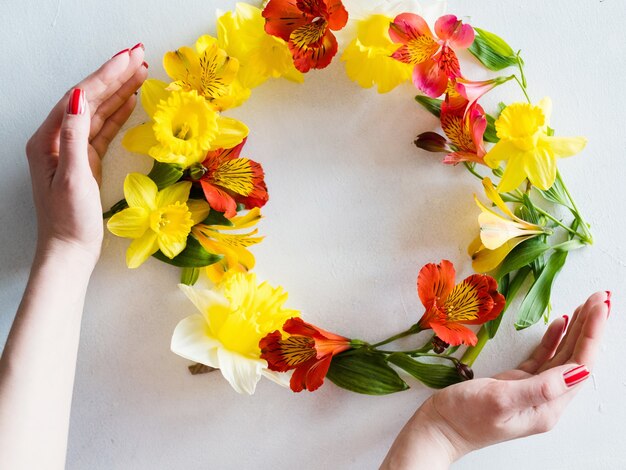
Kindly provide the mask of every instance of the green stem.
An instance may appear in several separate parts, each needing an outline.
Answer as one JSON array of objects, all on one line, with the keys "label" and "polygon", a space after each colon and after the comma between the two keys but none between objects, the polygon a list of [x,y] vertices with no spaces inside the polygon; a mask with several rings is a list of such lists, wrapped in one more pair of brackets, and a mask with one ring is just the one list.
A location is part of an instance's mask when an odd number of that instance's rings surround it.
[{"label": "green stem", "polygon": [[489,339],[489,334],[485,326],[483,325],[480,330],[478,334],[478,340],[476,345],[467,349],[461,359],[460,362],[467,365],[471,368],[474,363]]},{"label": "green stem", "polygon": [[585,233],[585,237],[583,241],[587,242],[589,244],[593,244],[593,237],[589,229],[589,227],[580,214],[580,212],[572,196],[562,178],[559,171],[557,169],[557,178],[561,184],[568,198],[572,205],[573,212],[575,217],[579,220],[583,230]]},{"label": "green stem", "polygon": [[485,178],[477,172],[472,164],[468,162],[464,162],[464,165],[470,173],[482,181]]},{"label": "green stem", "polygon": [[587,241],[586,237],[582,235],[568,226],[564,224],[556,218],[547,212],[540,208],[534,205],[536,211],[548,218],[561,227],[579,238],[583,241]]},{"label": "green stem", "polygon": [[421,329],[417,323],[405,331],[392,336],[382,341],[369,346],[367,347],[374,349],[378,347],[395,341],[402,338],[419,333]]},{"label": "green stem", "polygon": [[515,79],[519,85],[525,96],[529,104],[531,104],[531,100],[527,92],[526,88],[517,76],[518,75],[515,75]]}]

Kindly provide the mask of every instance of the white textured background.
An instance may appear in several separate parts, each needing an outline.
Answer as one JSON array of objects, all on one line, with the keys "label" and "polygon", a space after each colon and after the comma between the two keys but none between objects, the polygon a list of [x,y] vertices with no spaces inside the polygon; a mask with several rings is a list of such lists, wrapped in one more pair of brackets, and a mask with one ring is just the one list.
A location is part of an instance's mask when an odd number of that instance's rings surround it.
[{"label": "white textured background", "polygon": [[[271,196],[261,228],[267,238],[256,250],[259,277],[284,285],[291,295],[290,306],[302,309],[307,319],[342,334],[374,340],[405,328],[422,314],[415,290],[415,279],[420,265],[446,257],[454,261],[461,276],[471,272],[465,249],[475,233],[477,211],[470,195],[481,188],[467,173],[440,165],[434,155],[419,152],[411,143],[416,133],[431,129],[437,122],[413,102],[414,91],[409,85],[383,96],[349,82],[338,59],[326,71],[309,73],[304,86],[276,80],[256,89],[250,101],[230,114],[245,121],[251,129],[246,155],[264,164]],[[350,394],[328,383],[319,392],[295,394],[263,381],[254,397],[237,396],[218,373],[193,377],[186,371],[187,362],[169,352],[170,335],[177,322],[195,309],[177,289],[178,271],[151,260],[135,272],[125,269],[124,254],[128,242],[107,234],[100,264],[93,275],[84,315],[68,453],[68,469],[355,469],[376,468],[400,427],[431,391],[419,386],[397,395],[377,398]],[[514,47],[523,49],[533,99],[549,94],[554,100],[553,126],[563,135],[585,134],[591,142],[583,155],[561,163],[563,173],[594,229],[597,245],[572,255],[557,283],[553,301],[556,314],[569,313],[594,290],[614,290],[614,312],[595,372],[552,433],[490,448],[464,458],[454,468],[626,469],[625,425],[626,417],[624,359],[626,250],[624,246],[626,185],[625,132],[626,9],[622,0],[528,0],[521,2],[452,0],[449,10],[505,37]],[[35,242],[35,219],[23,146],[29,136],[64,90],[119,50],[143,40],[152,77],[165,78],[159,62],[163,53],[214,31],[215,8],[230,9],[233,1],[93,1],[63,0],[43,2],[1,0],[0,147],[0,344],[4,343],[25,284]],[[487,347],[476,368],[479,377],[504,369],[520,361],[545,330],[542,324],[517,334],[506,319],[496,340]],[[149,169],[149,159],[125,153],[116,140],[105,161],[102,197],[106,207],[120,198],[125,173]],[[512,83],[497,91],[506,102],[521,97]],[[140,123],[143,113],[138,109],[130,124]]]}]

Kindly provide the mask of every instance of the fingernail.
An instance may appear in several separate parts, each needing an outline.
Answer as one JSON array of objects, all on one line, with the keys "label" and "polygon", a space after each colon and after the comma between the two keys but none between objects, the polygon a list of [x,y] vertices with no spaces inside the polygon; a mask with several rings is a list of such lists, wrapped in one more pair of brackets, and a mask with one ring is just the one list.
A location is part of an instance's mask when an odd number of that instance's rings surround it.
[{"label": "fingernail", "polygon": [[67,114],[78,115],[83,114],[85,110],[85,95],[83,89],[76,88],[71,91],[67,109]]},{"label": "fingernail", "polygon": [[127,48],[127,49],[122,50],[117,53],[110,58],[112,58],[116,57],[124,53],[126,53],[130,51],[131,50]]},{"label": "fingernail", "polygon": [[563,329],[563,331],[564,333],[567,329],[569,322],[569,316],[567,315],[563,315],[563,320],[564,318],[565,322]]},{"label": "fingernail", "polygon": [[147,70],[149,67],[148,63],[144,61],[143,63],[142,61],[142,66],[144,66]]},{"label": "fingernail", "polygon": [[606,291],[607,296],[607,300],[605,302],[608,308],[607,316],[607,320],[610,316],[611,310],[611,291]]},{"label": "fingernail", "polygon": [[146,50],[145,49],[145,48],[143,44],[144,43],[139,42],[130,49],[131,51],[136,49],[139,48]]},{"label": "fingernail", "polygon": [[590,372],[585,365],[581,365],[570,369],[563,374],[564,381],[567,387],[570,388],[585,380],[589,377]]}]

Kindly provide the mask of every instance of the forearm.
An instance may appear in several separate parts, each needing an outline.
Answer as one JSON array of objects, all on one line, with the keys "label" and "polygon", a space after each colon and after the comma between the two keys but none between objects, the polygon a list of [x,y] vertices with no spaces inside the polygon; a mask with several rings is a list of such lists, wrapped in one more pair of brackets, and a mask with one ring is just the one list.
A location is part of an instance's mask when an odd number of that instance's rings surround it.
[{"label": "forearm", "polygon": [[82,313],[87,286],[95,261],[77,248],[55,246],[40,247],[37,252],[26,289],[0,361],[0,468],[64,468],[69,420]]},{"label": "forearm", "polygon": [[456,452],[446,438],[442,436],[428,411],[423,405],[407,423],[399,434],[394,442],[381,466],[381,470],[447,470],[456,458]]}]

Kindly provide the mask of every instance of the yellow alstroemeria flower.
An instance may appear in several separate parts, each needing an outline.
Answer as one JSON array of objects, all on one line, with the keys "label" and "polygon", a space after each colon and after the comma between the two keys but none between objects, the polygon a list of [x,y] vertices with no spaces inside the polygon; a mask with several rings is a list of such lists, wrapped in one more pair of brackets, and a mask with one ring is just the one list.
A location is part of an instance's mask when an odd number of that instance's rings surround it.
[{"label": "yellow alstroemeria flower", "polygon": [[180,182],[158,191],[156,184],[147,176],[137,173],[130,173],[124,181],[124,195],[129,207],[113,215],[107,223],[107,228],[117,236],[134,239],[127,251],[126,260],[128,268],[137,268],[153,254],[159,250],[170,259],[178,255],[186,246],[187,238],[193,226],[206,218],[211,210],[206,201],[188,200],[191,187],[191,182]]},{"label": "yellow alstroemeria flower", "polygon": [[265,20],[262,16],[260,9],[245,3],[237,3],[234,12],[227,12],[219,17],[217,21],[217,33],[219,47],[225,50],[229,56],[237,58],[240,63],[238,79],[242,86],[246,88],[253,88],[261,84],[269,78],[283,77],[289,80],[300,83],[304,81],[304,75],[297,71],[293,63],[293,59],[286,43],[281,39],[270,35],[265,32]]},{"label": "yellow alstroemeria flower", "polygon": [[226,231],[236,231],[252,227],[261,219],[260,208],[254,208],[244,215],[231,218],[232,226],[199,224],[192,228],[192,232],[195,237],[206,250],[210,252],[223,255],[223,259],[218,262],[206,267],[207,276],[216,285],[222,282],[228,272],[246,272],[254,267],[255,263],[254,255],[247,248],[262,241],[264,237],[254,237],[258,233],[258,229],[245,233],[222,233]]},{"label": "yellow alstroemeria flower", "polygon": [[558,137],[547,134],[552,106],[550,98],[545,98],[536,105],[524,103],[514,103],[505,108],[495,123],[497,134],[500,140],[485,156],[485,161],[491,168],[498,168],[501,161],[506,161],[506,169],[497,190],[502,193],[514,190],[527,178],[533,185],[542,190],[548,190],[555,182],[557,171],[556,159],[572,156],[583,150],[586,145],[587,141],[584,137]]},{"label": "yellow alstroemeria flower", "polygon": [[226,52],[218,46],[217,39],[205,34],[196,41],[195,50],[189,47],[182,47],[175,51],[167,52],[163,59],[163,64],[167,73],[174,81],[168,86],[167,90],[181,90],[188,91],[195,90],[215,106],[219,111],[241,105],[250,95],[250,89],[243,87],[236,78],[239,68],[239,61],[235,58],[228,56]]},{"label": "yellow alstroemeria flower", "polygon": [[392,18],[381,14],[375,14],[357,22],[357,37],[349,43],[341,57],[345,64],[348,77],[364,88],[369,88],[377,84],[378,93],[385,93],[411,78],[412,66],[393,59],[391,56],[399,46],[390,39],[388,32]]},{"label": "yellow alstroemeria flower", "polygon": [[207,151],[222,148],[231,148],[239,144],[248,135],[249,129],[239,121],[221,116],[206,100],[195,91],[167,91],[167,84],[158,80],[150,79],[141,86],[141,102],[151,121],[132,128],[125,135],[122,141],[125,148],[130,151],[149,155],[157,161],[181,165],[185,168],[204,160]]},{"label": "yellow alstroemeria flower", "polygon": [[301,316],[298,311],[285,308],[287,293],[280,287],[275,288],[266,283],[258,284],[254,274],[237,273],[228,276],[218,290],[202,290],[180,284],[181,289],[195,305],[200,313],[191,315],[179,322],[174,331],[171,343],[171,350],[184,358],[216,368],[220,369],[223,376],[238,393],[252,394],[262,375],[267,377],[283,385],[288,385],[278,373],[268,370],[266,361],[260,358],[259,341],[270,332],[282,330],[283,325],[287,319]]},{"label": "yellow alstroemeria flower", "polygon": [[516,216],[505,203],[489,178],[484,178],[483,183],[485,193],[489,200],[502,211],[503,215],[486,206],[475,196],[476,203],[481,210],[478,220],[480,227],[480,236],[470,244],[469,253],[473,260],[473,267],[476,272],[488,272],[494,269],[503,261],[513,248],[524,241],[547,232],[542,227],[528,222]]}]

